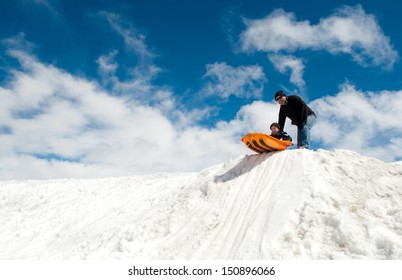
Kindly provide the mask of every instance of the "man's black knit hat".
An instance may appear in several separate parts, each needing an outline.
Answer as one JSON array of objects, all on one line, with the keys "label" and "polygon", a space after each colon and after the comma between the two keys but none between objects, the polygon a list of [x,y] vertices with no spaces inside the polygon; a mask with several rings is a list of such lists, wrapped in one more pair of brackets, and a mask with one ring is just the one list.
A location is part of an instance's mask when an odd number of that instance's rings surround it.
[{"label": "man's black knit hat", "polygon": [[276,91],[274,99],[277,100],[278,97],[286,96],[286,94],[281,90],[277,92]]}]

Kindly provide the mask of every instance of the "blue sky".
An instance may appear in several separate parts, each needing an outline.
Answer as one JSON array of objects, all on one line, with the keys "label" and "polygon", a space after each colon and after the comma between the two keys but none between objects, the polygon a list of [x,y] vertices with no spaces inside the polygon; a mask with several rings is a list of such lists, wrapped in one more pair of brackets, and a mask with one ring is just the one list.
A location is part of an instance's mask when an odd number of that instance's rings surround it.
[{"label": "blue sky", "polygon": [[[313,149],[347,149],[388,161],[399,161],[402,156],[399,148],[402,141],[401,108],[402,102],[400,53],[402,48],[401,21],[398,11],[401,5],[390,1],[309,1],[263,1],[251,0],[202,1],[166,0],[132,1],[0,0],[0,154],[1,158],[0,179],[116,176],[169,171],[195,171],[249,152],[240,141],[241,136],[250,131],[267,131],[270,123],[277,120],[278,106],[272,99],[278,89],[302,96],[319,116],[313,135]],[[296,132],[288,120],[285,130],[295,138]]]}]

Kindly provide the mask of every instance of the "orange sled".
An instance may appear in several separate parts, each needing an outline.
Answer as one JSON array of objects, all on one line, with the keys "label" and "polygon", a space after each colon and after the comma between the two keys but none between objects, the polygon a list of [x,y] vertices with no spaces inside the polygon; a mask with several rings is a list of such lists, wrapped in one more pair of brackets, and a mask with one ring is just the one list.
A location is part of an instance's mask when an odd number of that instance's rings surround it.
[{"label": "orange sled", "polygon": [[242,142],[246,145],[246,147],[258,153],[271,152],[275,151],[279,151],[288,149],[288,147],[293,145],[294,144],[290,141],[286,140],[280,140],[269,135],[262,133],[256,132],[252,132],[254,133],[249,133],[242,138]]}]

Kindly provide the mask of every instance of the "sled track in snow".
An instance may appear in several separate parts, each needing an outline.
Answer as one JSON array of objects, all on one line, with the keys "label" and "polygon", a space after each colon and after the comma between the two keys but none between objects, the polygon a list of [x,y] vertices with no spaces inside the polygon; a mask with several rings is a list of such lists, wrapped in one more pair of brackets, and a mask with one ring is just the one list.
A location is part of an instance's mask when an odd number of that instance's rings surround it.
[{"label": "sled track in snow", "polygon": [[[252,257],[257,255],[263,257],[271,245],[265,240],[271,240],[273,236],[278,233],[276,228],[268,228],[274,223],[279,225],[284,221],[274,221],[277,211],[289,211],[288,206],[280,204],[284,194],[288,196],[292,194],[292,188],[298,188],[303,187],[286,184],[295,176],[300,177],[303,171],[303,163],[291,159],[296,151],[247,156],[217,169],[209,169],[200,174],[195,185],[187,186],[188,191],[178,197],[177,204],[171,207],[170,211],[174,212],[169,222],[166,236],[156,241],[157,251],[140,252],[140,255],[158,259],[209,259],[213,256],[222,259],[239,259]],[[179,251],[188,253],[184,255],[171,255],[172,248],[187,248]],[[177,214],[177,221],[187,221],[184,223],[175,223],[174,218]],[[192,200],[197,198],[198,203],[192,206]],[[201,204],[199,200],[199,195],[204,196]],[[286,213],[281,213],[280,217],[286,217]],[[183,214],[188,218],[183,219]],[[193,252],[189,256],[188,252]]]},{"label": "sled track in snow", "polygon": [[[226,194],[222,206],[220,223],[216,232],[212,237],[211,243],[218,243],[214,253],[209,245],[208,251],[202,252],[202,256],[205,252],[207,259],[209,254],[216,255],[223,259],[231,259],[246,258],[257,255],[263,255],[269,245],[264,241],[267,236],[275,232],[267,226],[272,223],[272,214],[277,210],[280,205],[280,198],[285,189],[292,187],[287,185],[287,180],[292,174],[303,172],[303,168],[302,164],[296,166],[293,160],[289,160],[292,154],[282,152],[281,156],[277,153],[248,157],[238,164],[243,167],[241,171],[241,175],[233,179],[233,184],[230,188],[222,189]],[[281,169],[281,173],[276,171]],[[219,189],[219,183],[216,187]]]}]

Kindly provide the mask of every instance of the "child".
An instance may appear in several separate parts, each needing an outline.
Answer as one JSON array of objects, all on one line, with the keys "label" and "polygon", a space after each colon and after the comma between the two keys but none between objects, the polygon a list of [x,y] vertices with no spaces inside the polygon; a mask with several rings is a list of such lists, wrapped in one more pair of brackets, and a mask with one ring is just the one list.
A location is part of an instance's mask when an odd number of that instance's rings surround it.
[{"label": "child", "polygon": [[270,126],[271,132],[271,136],[280,140],[283,140],[292,141],[292,139],[286,132],[282,131],[280,131],[280,127],[279,124],[274,122]]}]

